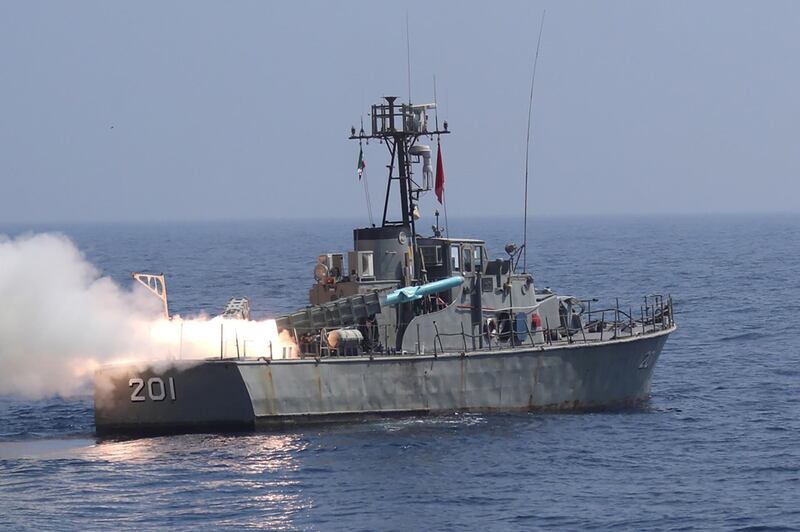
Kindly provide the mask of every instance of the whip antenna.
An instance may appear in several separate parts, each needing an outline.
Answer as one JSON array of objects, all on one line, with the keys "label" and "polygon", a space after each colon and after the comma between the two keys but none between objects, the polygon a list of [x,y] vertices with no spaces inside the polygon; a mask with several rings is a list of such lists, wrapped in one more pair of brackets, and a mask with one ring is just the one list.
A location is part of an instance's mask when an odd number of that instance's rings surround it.
[{"label": "whip antenna", "polygon": [[412,102],[411,93],[411,65],[410,42],[409,20],[408,9],[406,12],[406,29],[407,51],[407,70],[408,92],[408,100],[409,106]]},{"label": "whip antenna", "polygon": [[528,198],[529,158],[531,131],[532,112],[535,80],[543,27],[546,13],[546,10],[543,10],[537,42],[532,75],[529,105],[527,128],[526,148],[525,169],[524,204],[524,218],[523,241],[522,252],[523,250],[523,273],[527,273],[527,228]]},{"label": "whip antenna", "polygon": [[434,103],[435,125],[437,132],[439,128],[438,115],[438,103],[437,99],[436,80],[436,76],[434,73],[433,78]]}]

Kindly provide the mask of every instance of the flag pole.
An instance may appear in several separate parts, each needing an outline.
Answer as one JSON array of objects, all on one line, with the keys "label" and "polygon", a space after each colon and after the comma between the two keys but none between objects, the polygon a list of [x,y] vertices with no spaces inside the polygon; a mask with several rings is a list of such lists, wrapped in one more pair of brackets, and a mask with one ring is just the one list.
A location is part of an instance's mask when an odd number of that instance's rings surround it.
[{"label": "flag pole", "polygon": [[369,193],[367,177],[366,173],[365,164],[362,168],[362,174],[364,186],[365,195],[367,207],[369,221],[371,226],[375,226],[374,225],[373,215],[371,207],[371,201]]},{"label": "flag pole", "polygon": [[[436,131],[439,131],[438,114],[438,103],[437,92],[436,77],[434,74],[433,79],[434,99],[435,125]],[[443,206],[445,221],[445,235],[449,240],[449,226],[446,203],[446,196],[443,188],[441,202]],[[439,160],[441,157],[440,140],[440,135],[437,133],[437,180],[438,182]]]},{"label": "flag pole", "polygon": [[[361,140],[359,140],[359,157],[357,165],[357,169],[359,180],[363,179],[365,196],[369,222],[374,228],[374,222],[368,186],[367,177],[365,173],[366,166],[363,157],[363,145]],[[363,137],[363,115],[361,121],[361,129],[360,133]]]},{"label": "flag pole", "polygon": [[[447,210],[445,189],[444,186],[444,177],[443,166],[440,143],[438,136],[437,137],[437,164],[436,189],[437,197],[440,193],[440,202],[443,206],[445,221],[445,235],[449,240],[449,224]],[[441,189],[439,188],[440,184],[440,176],[441,178]]]},{"label": "flag pole", "polygon": [[364,170],[363,180],[364,178],[364,186],[367,205],[368,215],[371,226],[374,226],[373,213],[372,214],[371,203],[367,180],[366,172]]},{"label": "flag pole", "polygon": [[442,196],[443,200],[443,204],[445,219],[445,232],[446,238],[450,239],[449,238],[449,225],[447,212],[446,201],[446,196],[444,192],[444,190]]}]

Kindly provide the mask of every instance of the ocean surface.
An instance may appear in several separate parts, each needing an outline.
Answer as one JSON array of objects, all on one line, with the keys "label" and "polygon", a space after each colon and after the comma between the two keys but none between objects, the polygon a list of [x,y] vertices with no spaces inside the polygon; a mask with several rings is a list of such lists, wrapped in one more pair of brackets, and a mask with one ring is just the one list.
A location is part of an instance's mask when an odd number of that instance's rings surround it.
[{"label": "ocean surface", "polygon": [[[588,414],[457,415],[403,418],[241,434],[199,434],[115,441],[95,439],[91,398],[0,399],[0,529],[178,529],[443,530],[618,529],[641,530],[800,530],[800,340],[800,216],[698,216],[533,219],[529,259],[538,287],[639,307],[643,294],[673,294],[679,329],[669,340],[655,370],[650,403],[640,409]],[[0,234],[57,230],[69,235],[101,271],[127,286],[131,270],[166,271],[172,309],[180,313],[219,312],[232,295],[248,295],[258,316],[275,316],[305,304],[316,255],[328,251],[347,251],[351,245],[351,221],[256,222],[25,226],[0,226]],[[510,219],[452,220],[451,236],[485,237],[493,256],[500,256],[505,242],[520,238],[520,223]]]}]

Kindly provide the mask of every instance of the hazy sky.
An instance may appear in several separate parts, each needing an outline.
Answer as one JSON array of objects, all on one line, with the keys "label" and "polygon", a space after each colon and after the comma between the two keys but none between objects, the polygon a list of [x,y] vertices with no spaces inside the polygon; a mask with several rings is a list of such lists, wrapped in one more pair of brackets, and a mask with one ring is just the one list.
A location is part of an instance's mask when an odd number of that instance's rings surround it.
[{"label": "hazy sky", "polygon": [[[47,2],[3,0],[0,11],[0,222],[206,219],[354,215],[365,213],[364,194],[355,172],[359,146],[347,140],[349,129],[381,94],[407,96],[405,14],[410,20],[413,101],[432,101],[436,74],[441,118],[448,120],[453,133],[443,141],[449,216],[515,214],[521,213],[527,108],[532,61],[541,11],[547,9],[536,87],[532,157],[532,214],[681,212],[800,212],[800,69],[800,2],[302,2]],[[364,149],[374,208],[380,210],[383,200],[385,147],[372,143]],[[431,193],[422,204],[423,215],[430,216],[436,203]]]}]

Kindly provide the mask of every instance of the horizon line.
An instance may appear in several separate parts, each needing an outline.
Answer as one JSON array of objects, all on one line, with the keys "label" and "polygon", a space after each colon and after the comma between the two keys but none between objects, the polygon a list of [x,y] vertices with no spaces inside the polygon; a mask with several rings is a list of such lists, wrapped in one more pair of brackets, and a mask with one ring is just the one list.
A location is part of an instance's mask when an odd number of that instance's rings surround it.
[{"label": "horizon line", "polygon": [[[199,218],[192,217],[180,218],[135,218],[105,219],[101,218],[68,220],[59,219],[45,220],[0,220],[0,226],[9,226],[74,225],[88,225],[163,224],[168,223],[181,224],[263,222],[339,221],[343,222],[361,220],[363,216],[324,216],[313,215],[305,217],[291,216],[270,216]],[[785,217],[800,216],[800,211],[727,211],[705,212],[665,212],[589,213],[553,213],[529,215],[531,220],[566,219],[661,218],[670,217],[678,219],[685,218],[712,217]],[[522,214],[492,214],[470,215],[455,214],[449,218],[457,221],[495,219],[523,219]],[[370,226],[365,219],[364,227]]]}]

